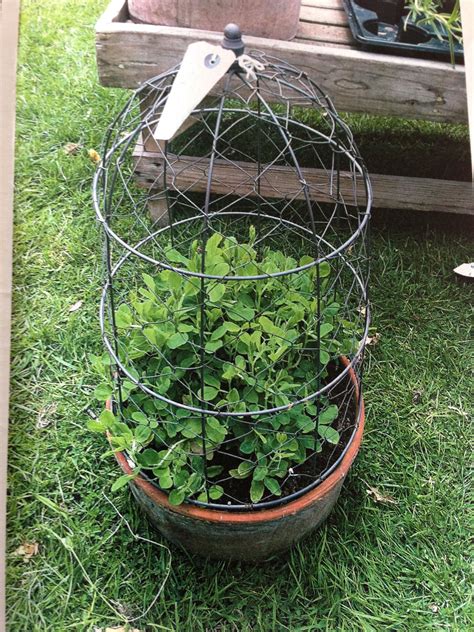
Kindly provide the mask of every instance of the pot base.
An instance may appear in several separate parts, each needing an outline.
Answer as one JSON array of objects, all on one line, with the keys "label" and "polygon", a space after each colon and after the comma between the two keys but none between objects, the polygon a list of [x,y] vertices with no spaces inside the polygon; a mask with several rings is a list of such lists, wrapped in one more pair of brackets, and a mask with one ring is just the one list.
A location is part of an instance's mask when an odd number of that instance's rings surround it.
[{"label": "pot base", "polygon": [[[151,522],[168,540],[192,553],[211,558],[229,560],[252,561],[264,561],[275,554],[286,550],[319,526],[327,518],[334,506],[342,488],[343,478],[329,490],[326,495],[304,509],[278,518],[260,522],[242,522],[236,523],[223,520],[214,522],[199,520],[182,515],[154,501],[139,485],[131,484],[132,492],[141,509],[145,512]],[[223,512],[216,512],[216,517],[221,516]]]}]

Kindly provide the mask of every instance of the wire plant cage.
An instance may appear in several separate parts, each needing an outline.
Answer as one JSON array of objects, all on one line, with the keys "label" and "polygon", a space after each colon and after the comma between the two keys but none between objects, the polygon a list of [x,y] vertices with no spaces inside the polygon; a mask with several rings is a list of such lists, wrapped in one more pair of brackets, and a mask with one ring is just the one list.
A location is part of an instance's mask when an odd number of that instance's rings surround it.
[{"label": "wire plant cage", "polygon": [[304,72],[256,50],[248,53],[261,64],[253,77],[234,65],[210,96],[205,98],[170,142],[154,141],[153,132],[164,108],[179,67],[147,81],[128,101],[109,129],[94,184],[94,206],[105,236],[106,277],[100,308],[100,322],[114,383],[113,408],[117,422],[109,431],[113,448],[125,452],[130,466],[168,495],[170,502],[234,511],[272,507],[289,502],[317,486],[339,465],[358,426],[364,348],[369,327],[368,282],[368,231],[371,197],[368,175],[350,131],[330,101]]}]

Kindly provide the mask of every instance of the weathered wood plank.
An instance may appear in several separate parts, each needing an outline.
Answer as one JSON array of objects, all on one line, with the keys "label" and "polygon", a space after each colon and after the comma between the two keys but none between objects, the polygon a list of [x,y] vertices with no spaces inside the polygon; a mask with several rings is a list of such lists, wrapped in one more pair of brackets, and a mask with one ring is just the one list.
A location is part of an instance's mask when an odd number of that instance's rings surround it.
[{"label": "weathered wood plank", "polygon": [[[246,37],[247,50],[254,48],[283,59],[307,72],[330,96],[339,110],[382,115],[390,115],[439,121],[466,122],[467,116],[464,68],[459,66],[452,68],[448,62],[443,62],[376,54],[347,47],[339,48],[313,44]],[[136,88],[144,81],[170,68],[179,62],[189,44],[200,39],[219,43],[221,34],[190,29],[112,22],[97,31],[96,49],[100,81],[105,86]]]},{"label": "weathered wood plank", "polygon": [[307,22],[300,22],[296,37],[299,39],[310,40],[316,42],[337,44],[343,46],[347,46],[353,44],[353,39],[349,28],[345,27],[322,24],[318,24]]},{"label": "weathered wood plank", "polygon": [[128,11],[127,2],[123,0],[111,0],[111,1],[101,16],[96,24],[96,31],[102,30],[102,28],[106,28],[110,23],[116,23],[125,22],[128,18]]},{"label": "weathered wood plank", "polygon": [[325,8],[344,10],[342,0],[302,0],[302,6]]},{"label": "weathered wood plank", "polygon": [[[324,47],[333,48],[346,48],[350,45],[348,44],[344,44],[339,42],[327,41],[321,41],[320,44],[326,46]],[[299,43],[304,44],[308,42],[308,38],[302,37],[300,37],[296,36],[293,41],[296,43]]]},{"label": "weathered wood plank", "polygon": [[300,13],[300,20],[318,23],[322,23],[331,25],[348,26],[348,21],[347,16],[345,12],[338,9],[321,8],[312,6],[306,6],[302,5]]},{"label": "weathered wood plank", "polygon": [[468,100],[469,122],[470,143],[471,151],[471,163],[473,183],[474,188],[474,3],[467,0],[461,0],[460,7],[463,26],[464,48],[464,54],[466,70],[467,94]]},{"label": "weathered wood plank", "polygon": [[[411,178],[376,174],[371,176],[374,197],[373,206],[383,208],[446,212],[458,214],[474,214],[472,183],[421,178]],[[239,196],[251,196],[256,190],[254,179],[257,173],[255,164],[242,162],[231,162],[216,158],[213,175],[213,192],[218,193],[232,193]],[[172,155],[168,157],[170,164],[167,169],[168,177],[173,179],[173,185],[179,189],[189,189],[199,192],[206,191],[209,159]],[[304,198],[301,182],[291,167],[273,166],[266,170],[260,181],[260,195],[271,198],[280,197],[283,191],[297,199]],[[163,177],[163,154],[156,152],[146,152],[138,145],[135,151],[135,174],[139,185],[148,188],[159,187]],[[325,170],[304,168],[303,176],[309,187],[311,198],[319,201],[328,202],[334,201],[334,184]],[[341,172],[341,194],[348,205],[354,203],[353,176],[347,172]],[[363,200],[365,195],[362,178],[357,178],[357,198]]]}]

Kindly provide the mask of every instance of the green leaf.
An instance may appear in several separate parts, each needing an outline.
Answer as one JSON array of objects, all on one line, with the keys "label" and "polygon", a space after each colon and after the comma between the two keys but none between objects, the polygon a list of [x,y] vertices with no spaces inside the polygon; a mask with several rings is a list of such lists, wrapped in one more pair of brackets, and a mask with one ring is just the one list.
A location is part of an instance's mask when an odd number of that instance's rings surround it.
[{"label": "green leaf", "polygon": [[285,332],[281,328],[277,326],[266,316],[261,316],[259,319],[259,323],[265,333],[280,337],[284,337]]},{"label": "green leaf", "polygon": [[99,422],[107,429],[111,427],[116,421],[116,417],[115,416],[111,411],[106,409],[102,411],[98,419]]},{"label": "green leaf", "polygon": [[196,327],[193,326],[185,323],[182,323],[178,324],[178,331],[183,333],[187,333],[195,331],[197,331]]},{"label": "green leaf", "polygon": [[209,340],[205,345],[205,351],[208,353],[213,353],[224,346],[222,345],[224,344],[222,340]]},{"label": "green leaf", "polygon": [[254,225],[251,225],[249,228],[249,244],[252,245],[254,244],[256,237],[256,229]]},{"label": "green leaf", "polygon": [[238,374],[238,370],[233,365],[229,364],[224,364],[225,370],[222,374],[222,379],[230,381],[231,380]]},{"label": "green leaf", "polygon": [[252,437],[248,437],[241,443],[240,447],[240,451],[244,454],[251,454],[255,451],[256,439],[254,436],[250,436]]},{"label": "green leaf", "polygon": [[181,431],[182,435],[187,438],[194,439],[201,435],[202,429],[202,424],[200,419],[192,418],[186,419],[185,427]]},{"label": "green leaf", "polygon": [[319,424],[326,425],[331,423],[337,418],[338,414],[338,405],[331,405],[323,411],[322,411],[319,417]]},{"label": "green leaf", "polygon": [[95,372],[99,374],[103,379],[105,376],[106,380],[110,375],[110,371],[111,359],[107,352],[100,356],[96,356],[92,354],[89,355],[89,359],[91,363],[91,365]]},{"label": "green leaf", "polygon": [[104,433],[106,429],[103,424],[99,421],[97,420],[91,419],[87,421],[86,425],[88,430],[92,432]]},{"label": "green leaf", "polygon": [[152,435],[152,431],[151,430],[148,426],[142,425],[138,425],[135,430],[134,434],[137,442],[142,444],[146,443],[150,439]]},{"label": "green leaf", "polygon": [[212,332],[211,336],[211,340],[213,341],[221,339],[227,332],[227,325],[228,324],[224,323]]},{"label": "green leaf", "polygon": [[170,248],[165,251],[165,255],[169,262],[174,263],[182,264],[186,267],[189,263],[189,259],[180,253],[175,249],[174,248]]},{"label": "green leaf", "polygon": [[114,414],[108,410],[103,410],[99,415],[98,419],[90,419],[87,423],[87,428],[92,432],[104,432],[110,428],[116,421]]},{"label": "green leaf", "polygon": [[328,442],[335,445],[339,443],[340,436],[338,431],[331,426],[320,425],[318,430],[319,435]]},{"label": "green leaf", "polygon": [[210,386],[205,386],[201,395],[201,399],[205,401],[211,401],[217,397],[218,393],[218,389]]},{"label": "green leaf", "polygon": [[267,489],[274,495],[277,496],[281,496],[281,490],[280,485],[276,479],[274,478],[268,477],[264,479],[264,484]]},{"label": "green leaf", "polygon": [[147,448],[137,456],[140,463],[144,466],[149,468],[157,466],[162,460],[157,451],[151,448]]},{"label": "green leaf", "polygon": [[264,485],[263,481],[257,480],[252,480],[250,491],[250,498],[252,503],[256,503],[260,501],[264,493]]},{"label": "green leaf", "polygon": [[333,330],[333,325],[330,323],[323,323],[320,327],[320,336],[321,338],[324,337]]},{"label": "green leaf", "polygon": [[302,257],[301,257],[299,261],[299,265],[302,266],[309,264],[313,262],[314,262],[314,258],[310,256],[306,255]]},{"label": "green leaf", "polygon": [[110,429],[113,436],[118,437],[122,436],[131,439],[129,440],[133,439],[133,434],[131,430],[127,425],[127,424],[119,421],[115,421],[111,426]]},{"label": "green leaf", "polygon": [[238,390],[234,387],[227,395],[227,401],[230,403],[236,403],[241,399]]},{"label": "green leaf", "polygon": [[220,262],[211,267],[210,271],[209,273],[213,275],[222,277],[227,275],[228,274],[230,270],[230,266],[226,263],[224,262]]},{"label": "green leaf", "polygon": [[319,274],[320,278],[324,278],[330,275],[330,266],[328,262],[323,262],[318,266],[319,270]]},{"label": "green leaf", "polygon": [[233,322],[229,321],[225,321],[223,324],[226,328],[229,333],[237,334],[241,332],[241,326]]},{"label": "green leaf", "polygon": [[143,333],[146,339],[153,345],[160,346],[164,343],[165,339],[164,335],[160,331],[157,327],[151,326],[153,327],[147,327],[143,329]]},{"label": "green leaf", "polygon": [[265,479],[268,473],[268,469],[267,467],[262,465],[258,465],[255,469],[253,475],[253,480],[259,481]]},{"label": "green leaf", "polygon": [[186,296],[193,296],[199,293],[200,291],[200,285],[198,280],[196,279],[189,279],[184,283],[183,294]]},{"label": "green leaf", "polygon": [[148,418],[143,412],[139,411],[135,412],[133,412],[131,416],[134,421],[136,421],[141,424],[147,425],[148,423]]},{"label": "green leaf", "polygon": [[115,480],[111,487],[111,491],[114,492],[120,489],[126,485],[138,475],[138,471],[137,473],[128,474],[120,476],[119,478]]},{"label": "green leaf", "polygon": [[154,294],[156,293],[156,285],[154,280],[153,277],[146,273],[145,272],[142,276],[145,283],[150,291]]},{"label": "green leaf", "polygon": [[160,477],[159,476],[158,482],[159,480],[159,486],[163,489],[168,489],[172,487],[173,485],[173,481],[168,469],[168,472],[167,472]]},{"label": "green leaf", "polygon": [[212,500],[216,500],[220,498],[221,498],[224,493],[224,490],[222,486],[218,485],[214,485],[210,487],[209,491],[209,495]]},{"label": "green leaf", "polygon": [[94,396],[97,400],[101,401],[105,401],[109,399],[111,397],[113,390],[112,392],[112,387],[107,383],[103,383],[98,385],[94,391]]},{"label": "green leaf", "polygon": [[214,466],[209,466],[207,469],[207,475],[211,478],[217,476],[221,474],[223,470],[223,466],[217,465],[212,465]]},{"label": "green leaf", "polygon": [[316,422],[315,420],[308,416],[300,413],[296,419],[296,426],[303,432],[309,432],[315,428]]},{"label": "green leaf", "polygon": [[166,270],[161,273],[161,275],[167,288],[172,289],[175,293],[181,289],[182,284],[183,280],[179,273],[171,270]]},{"label": "green leaf", "polygon": [[320,361],[321,365],[325,366],[329,363],[330,359],[329,353],[326,351],[322,349],[320,351]]},{"label": "green leaf", "polygon": [[255,466],[253,462],[247,461],[242,461],[239,465],[237,469],[239,475],[245,477],[249,475],[253,470]]},{"label": "green leaf", "polygon": [[132,324],[133,320],[133,316],[130,308],[127,304],[122,304],[115,312],[115,323],[118,328],[128,328]]},{"label": "green leaf", "polygon": [[214,387],[218,389],[220,388],[220,381],[213,375],[208,372],[204,374],[204,383],[207,385]]},{"label": "green leaf", "polygon": [[167,341],[167,346],[171,349],[175,349],[184,345],[188,342],[189,338],[186,333],[177,332],[169,337]]},{"label": "green leaf", "polygon": [[229,474],[234,478],[239,479],[245,479],[250,475],[254,468],[254,463],[247,461],[243,461],[239,464],[238,468],[229,470]]},{"label": "green leaf", "polygon": [[228,309],[228,314],[231,319],[235,321],[249,321],[253,320],[255,314],[255,310],[241,303],[238,303],[232,307]]},{"label": "green leaf", "polygon": [[219,246],[223,239],[223,235],[219,233],[215,232],[209,238],[206,243],[206,253],[211,254],[209,255],[214,255],[220,250]]},{"label": "green leaf", "polygon": [[329,305],[323,310],[323,313],[328,316],[335,316],[339,310],[340,308],[340,304],[334,302]]},{"label": "green leaf", "polygon": [[181,490],[174,490],[169,493],[168,499],[170,504],[176,506],[182,504],[184,500],[185,496],[185,492]]},{"label": "green leaf", "polygon": [[313,403],[307,403],[306,406],[306,411],[309,415],[316,416],[317,414],[317,406]]},{"label": "green leaf", "polygon": [[227,429],[224,425],[219,422],[219,420],[213,417],[208,417],[206,421],[206,435],[209,439],[211,441],[216,444],[220,444],[224,439],[227,433]]},{"label": "green leaf", "polygon": [[235,359],[235,363],[238,368],[243,371],[246,369],[246,362],[244,357],[240,355],[237,355]]},{"label": "green leaf", "polygon": [[159,379],[157,382],[157,389],[160,394],[163,395],[167,392],[170,387],[171,384],[171,380],[167,377],[166,377]]},{"label": "green leaf", "polygon": [[225,284],[221,283],[217,283],[209,290],[208,294],[210,301],[215,303],[219,302],[222,297],[224,296],[226,289],[226,288]]}]

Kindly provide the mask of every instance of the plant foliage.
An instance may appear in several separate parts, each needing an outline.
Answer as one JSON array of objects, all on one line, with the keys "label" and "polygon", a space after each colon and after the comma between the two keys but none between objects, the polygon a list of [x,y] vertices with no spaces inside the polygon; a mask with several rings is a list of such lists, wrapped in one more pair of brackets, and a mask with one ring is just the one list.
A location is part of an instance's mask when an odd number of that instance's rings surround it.
[{"label": "plant foliage", "polygon": [[447,38],[449,44],[452,64],[454,65],[454,49],[455,43],[463,43],[460,8],[459,0],[452,2],[440,0],[408,0],[406,4],[409,11],[408,17],[417,24],[421,26],[430,26],[439,40],[443,41]]},{"label": "plant foliage", "polygon": [[[215,233],[207,240],[204,254],[196,239],[186,256],[169,245],[165,254],[171,264],[182,270],[207,273],[218,278],[205,280],[166,269],[143,277],[144,285],[134,290],[115,312],[122,359],[133,363],[132,376],[165,398],[185,406],[216,411],[206,415],[173,405],[145,393],[129,380],[122,380],[122,399],[127,401],[120,421],[108,409],[88,425],[92,431],[108,431],[113,451],[126,450],[136,465],[133,475],[120,478],[114,485],[121,486],[144,468],[168,494],[171,504],[181,504],[186,497],[215,501],[223,495],[226,478],[248,479],[251,502],[257,503],[266,495],[281,496],[281,484],[291,468],[305,462],[309,455],[321,450],[322,440],[337,445],[340,436],[333,424],[338,415],[338,406],[323,398],[294,405],[315,391],[327,375],[327,366],[332,359],[353,350],[354,329],[340,317],[341,309],[335,291],[329,287],[331,269],[327,261],[315,266],[312,257],[304,256],[298,260],[266,247],[260,254],[255,244],[255,229],[251,226],[247,244]],[[103,379],[94,393],[103,402],[111,397],[110,359],[106,355],[92,359]],[[214,458],[225,444],[239,458],[238,466],[227,471]],[[245,277],[291,270],[300,266],[309,266],[286,277],[267,277],[256,280],[222,279],[227,275]],[[267,415],[257,412],[276,408],[282,409]],[[205,491],[205,477],[214,482]],[[252,412],[256,414],[242,417],[234,414]]]}]

